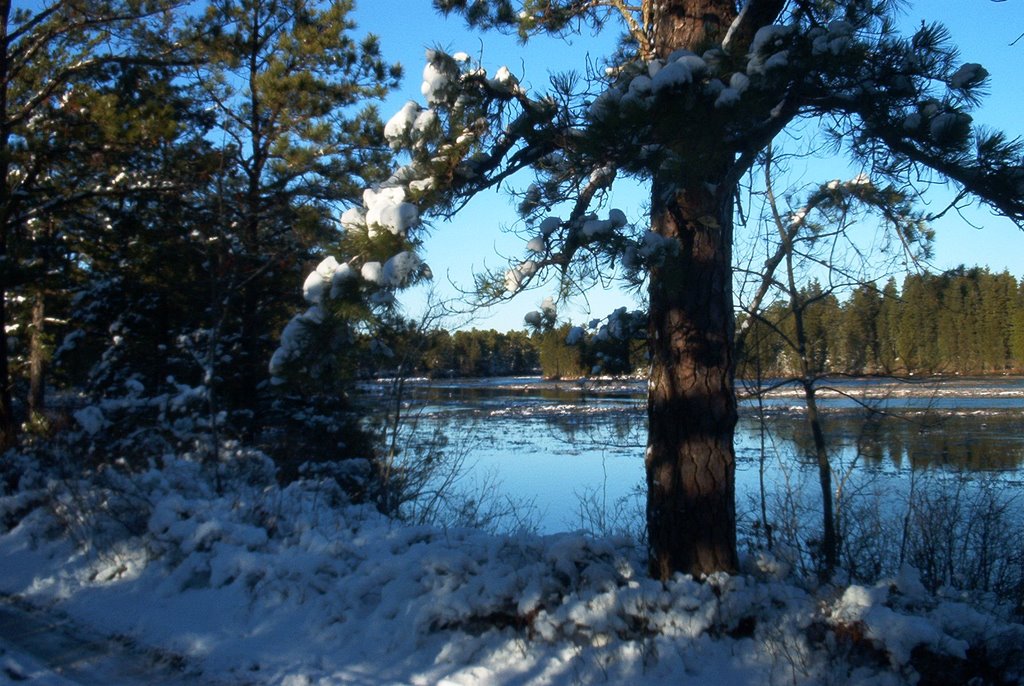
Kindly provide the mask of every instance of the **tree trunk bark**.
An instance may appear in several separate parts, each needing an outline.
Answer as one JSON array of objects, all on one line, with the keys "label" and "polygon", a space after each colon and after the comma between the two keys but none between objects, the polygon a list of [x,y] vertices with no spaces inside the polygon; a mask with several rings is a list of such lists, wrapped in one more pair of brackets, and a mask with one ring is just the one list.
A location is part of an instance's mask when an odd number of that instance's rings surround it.
[{"label": "tree trunk bark", "polygon": [[720,44],[725,37],[730,26],[737,14],[734,0],[670,0],[657,3],[657,18],[653,27],[654,34],[653,41],[656,57],[665,58],[675,50],[682,48],[701,54],[707,47]]},{"label": "tree trunk bark", "polygon": [[[650,270],[649,348],[651,363],[648,405],[649,433],[645,460],[648,490],[647,511],[650,574],[665,581],[678,571],[698,577],[718,571],[735,571],[738,567],[736,544],[734,432],[737,416],[734,382],[732,281],[732,207],[729,193],[715,192],[733,158],[710,146],[681,141],[679,151],[691,180],[655,176],[652,183],[652,230],[676,243],[678,251]],[[698,53],[722,40],[736,14],[732,0],[677,0],[661,4],[654,30],[655,53],[662,58],[681,47]]]},{"label": "tree trunk bark", "polygon": [[[9,358],[7,350],[8,340],[5,329],[7,320],[6,306],[5,302],[6,294],[6,283],[0,286],[0,452],[17,445],[17,424],[14,417],[13,398],[11,387],[12,383],[9,368]],[[0,255],[0,259],[6,258],[6,249]]]},{"label": "tree trunk bark", "polygon": [[646,463],[648,493],[647,512],[651,575],[664,581],[678,571],[698,577],[717,571],[737,570],[733,435],[737,417],[734,383],[733,333],[734,327],[731,286],[731,211],[716,211],[716,198],[706,187],[673,191],[669,184],[655,181],[652,208],[652,229],[678,242],[678,253],[650,271],[650,305],[649,346],[651,361],[648,407],[649,430]]},{"label": "tree trunk bark", "polygon": [[7,44],[8,30],[11,8],[10,0],[0,0],[0,129],[0,204],[0,452],[14,446],[17,442],[17,424],[14,417],[6,327],[8,320],[6,305],[6,297],[9,287],[8,279],[12,269],[8,256],[8,236],[11,213],[12,196],[8,184],[10,163],[9,158],[11,133],[7,123],[7,106],[9,71]]},{"label": "tree trunk bark", "polygon": [[45,410],[45,368],[46,364],[45,327],[45,302],[43,293],[37,293],[32,309],[32,322],[30,332],[29,359],[29,379],[30,383],[28,399],[28,417],[33,418]]}]

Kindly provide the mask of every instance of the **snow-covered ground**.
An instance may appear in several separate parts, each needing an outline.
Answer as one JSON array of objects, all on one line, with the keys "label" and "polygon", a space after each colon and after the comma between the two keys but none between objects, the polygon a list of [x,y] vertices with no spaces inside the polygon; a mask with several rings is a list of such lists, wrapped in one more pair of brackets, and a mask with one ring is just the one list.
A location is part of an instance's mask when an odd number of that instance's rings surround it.
[{"label": "snow-covered ground", "polygon": [[[811,590],[786,578],[784,566],[767,557],[748,556],[745,575],[720,575],[701,583],[682,576],[665,585],[646,578],[641,553],[626,540],[596,540],[577,535],[495,535],[472,530],[406,526],[350,503],[328,482],[302,481],[281,489],[251,475],[266,474],[257,457],[240,453],[235,458],[254,467],[223,476],[219,494],[201,466],[184,459],[168,459],[162,467],[127,478],[108,472],[103,483],[52,480],[0,499],[0,590],[47,612],[60,612],[101,639],[151,648],[182,667],[186,682],[209,684],[592,684],[914,684],[920,669],[949,677],[1024,679],[1024,628],[951,593],[937,598],[924,591],[912,569],[876,585]],[[9,643],[0,643],[0,680],[48,682],[46,656],[34,657]]]},{"label": "snow-covered ground", "polygon": [[48,686],[74,686],[74,682],[66,679],[34,656],[25,652],[7,641],[0,640],[0,685],[19,684],[29,684],[33,685],[44,684]]},{"label": "snow-covered ground", "polygon": [[0,685],[23,684],[46,686],[184,686],[197,683],[196,679],[202,676],[196,671],[188,671],[186,662],[176,657],[135,645],[128,637],[112,638],[87,627],[78,626],[59,613],[26,606],[6,598],[0,598]]}]

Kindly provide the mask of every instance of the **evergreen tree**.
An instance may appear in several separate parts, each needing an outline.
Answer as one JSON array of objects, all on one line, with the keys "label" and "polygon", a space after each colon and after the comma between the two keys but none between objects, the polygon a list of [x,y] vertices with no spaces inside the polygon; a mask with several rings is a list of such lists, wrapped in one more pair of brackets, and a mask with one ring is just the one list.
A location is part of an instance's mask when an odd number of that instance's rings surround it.
[{"label": "evergreen tree", "polygon": [[[801,288],[796,300],[800,309],[806,344],[807,363],[810,372],[816,375],[824,374],[833,368],[835,361],[835,353],[839,346],[839,304],[837,298],[831,292],[825,291],[817,280],[813,279],[810,284]],[[790,325],[789,340],[796,340]]]},{"label": "evergreen tree", "polygon": [[[894,31],[890,3],[855,0],[789,3],[782,0],[748,0],[740,10],[734,0],[673,0],[629,5],[618,2],[474,2],[438,0],[441,10],[462,13],[472,25],[516,30],[525,39],[536,33],[563,33],[584,22],[601,26],[621,18],[629,39],[609,63],[605,78],[582,93],[575,78],[555,78],[552,92],[532,97],[506,67],[487,74],[466,55],[431,51],[423,88],[428,108],[410,102],[385,128],[390,139],[409,153],[411,162],[390,181],[391,192],[425,211],[449,212],[469,195],[501,183],[523,168],[533,168],[537,182],[523,192],[520,212],[536,233],[527,246],[531,255],[490,285],[490,295],[512,294],[543,281],[550,270],[575,285],[611,265],[620,265],[634,283],[647,282],[649,301],[647,335],[651,364],[647,466],[650,569],[660,579],[681,571],[697,575],[736,568],[733,431],[736,423],[734,332],[731,285],[734,202],[739,183],[773,139],[795,121],[816,118],[876,177],[900,189],[923,168],[932,168],[1018,222],[1024,220],[1024,202],[1019,187],[1020,149],[1001,135],[973,131],[969,113],[988,74],[977,64],[959,65],[941,27],[925,26],[907,38]],[[651,184],[649,232],[631,224],[620,211],[599,214],[593,206],[620,175],[640,178]]]},{"label": "evergreen tree", "polygon": [[583,360],[581,347],[577,345],[570,345],[565,342],[571,327],[566,324],[541,333],[539,356],[541,370],[544,377],[550,379],[571,379],[585,376],[590,371]]},{"label": "evergreen tree", "polygon": [[980,286],[983,296],[983,302],[981,316],[983,371],[994,372],[1002,372],[1012,366],[1011,347],[1011,328],[1017,284],[1013,276],[1006,271],[998,274],[991,274],[986,268],[982,273],[982,282]]},{"label": "evergreen tree", "polygon": [[[0,3],[0,173],[0,260],[4,263],[0,279],[0,448],[14,444],[17,426],[12,401],[12,381],[8,356],[7,328],[11,323],[6,296],[56,267],[53,261],[64,228],[58,226],[78,202],[110,191],[101,165],[85,162],[92,155],[103,156],[104,148],[86,148],[99,138],[82,134],[85,129],[101,125],[94,116],[84,117],[79,93],[81,84],[112,79],[110,71],[140,64],[170,64],[180,61],[165,38],[175,2],[159,0],[144,3],[112,0],[85,3],[68,0],[50,0],[40,3]],[[30,404],[37,406],[41,403],[47,292],[53,285],[37,287],[27,294],[32,303],[30,334],[32,390]],[[127,183],[114,192],[122,193],[133,184]]]},{"label": "evergreen tree", "polygon": [[484,365],[483,361],[484,355],[483,344],[479,337],[469,332],[459,331],[453,337],[453,348],[457,374],[463,377],[483,376]]},{"label": "evergreen tree", "polygon": [[784,332],[790,312],[787,304],[779,299],[761,310],[757,315],[742,313],[738,322],[738,330],[747,332],[742,337],[742,345],[738,352],[738,361],[737,373],[741,378],[753,381],[791,376],[795,368],[792,357],[792,348],[787,344],[788,340]]},{"label": "evergreen tree", "polygon": [[203,183],[220,165],[204,136],[210,123],[175,82],[177,70],[135,65],[116,69],[109,82],[77,86],[72,109],[88,116],[74,136],[80,144],[67,152],[64,162],[78,174],[92,173],[102,191],[77,202],[62,221],[60,237],[68,267],[59,284],[63,300],[74,299],[75,306],[68,311],[58,366],[70,381],[100,397],[124,393],[124,381],[134,378],[153,391],[171,376],[182,382],[200,384],[203,374],[194,361],[183,361],[176,340],[194,330],[209,292],[209,279],[202,264],[208,249],[201,235]]},{"label": "evergreen tree", "polygon": [[932,284],[932,276],[925,274],[919,275],[908,275],[904,280],[901,291],[900,314],[895,346],[901,361],[901,367],[909,372],[936,372],[941,366],[937,343],[938,322],[944,317],[946,321],[952,321],[940,311],[938,294]]},{"label": "evergreen tree", "polygon": [[899,331],[900,308],[899,291],[894,277],[890,277],[883,288],[881,294],[881,300],[876,321],[876,329],[878,333],[879,347],[878,361],[881,371],[887,374],[895,373],[899,368],[901,361],[897,344],[897,338]]},{"label": "evergreen tree", "polygon": [[[942,303],[945,293],[952,293],[957,300],[959,316],[955,318],[960,324],[960,346],[959,357],[961,361],[960,368],[974,371],[982,369],[984,362],[982,318],[983,299],[980,280],[981,274],[979,269],[961,270],[952,281],[944,278],[929,279],[936,292],[933,297]],[[940,305],[940,313],[937,319],[948,313],[949,308]],[[936,367],[941,369],[942,364],[936,351]]]},{"label": "evergreen tree", "polygon": [[1013,300],[1012,314],[1009,320],[1011,356],[1016,370],[1024,370],[1024,278],[1022,278]]},{"label": "evergreen tree", "polygon": [[235,416],[243,426],[250,424],[273,347],[272,339],[290,317],[290,303],[280,295],[302,281],[302,272],[322,256],[322,250],[338,243],[337,215],[371,183],[380,179],[388,159],[375,107],[366,102],[382,96],[396,85],[401,70],[383,61],[377,39],[372,35],[358,41],[352,37],[351,2],[333,2],[326,6],[306,0],[214,0],[189,28],[197,67],[193,73],[197,99],[213,112],[217,123],[211,138],[223,142],[223,169],[211,185],[209,239],[224,247],[216,259],[220,279],[212,299],[219,311],[212,314],[210,328],[218,333],[209,344],[218,347],[220,393],[229,408],[249,410]]},{"label": "evergreen tree", "polygon": [[433,377],[455,375],[455,369],[454,350],[452,336],[446,329],[437,329],[428,333],[429,340],[423,363],[426,372]]},{"label": "evergreen tree", "polygon": [[842,323],[840,333],[841,339],[843,370],[852,374],[874,373],[880,366],[880,342],[877,328],[879,315],[881,310],[881,296],[875,286],[871,284],[858,286],[852,293],[842,308]]},{"label": "evergreen tree", "polygon": [[[934,301],[942,305],[936,312],[921,316],[934,316],[935,344],[937,358],[941,360],[940,369],[958,369],[970,364],[972,340],[966,340],[974,336],[971,330],[962,328],[967,326],[968,313],[966,299],[967,291],[961,292],[962,283],[957,273],[950,272],[934,278],[930,278],[920,287],[932,289]],[[912,318],[909,326],[905,327],[903,340],[908,341],[912,338],[916,339],[917,333],[913,328],[919,317],[915,314],[909,314]],[[918,347],[919,343],[915,340],[904,344],[909,346]],[[920,298],[920,288],[909,295]],[[906,308],[914,306],[915,302],[904,302]]]}]

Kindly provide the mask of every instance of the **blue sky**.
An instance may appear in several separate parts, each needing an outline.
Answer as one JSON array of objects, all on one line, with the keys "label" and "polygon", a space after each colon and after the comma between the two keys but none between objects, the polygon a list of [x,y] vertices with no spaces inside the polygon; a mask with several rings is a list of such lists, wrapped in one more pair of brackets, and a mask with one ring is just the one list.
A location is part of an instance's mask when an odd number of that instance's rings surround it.
[{"label": "blue sky", "polygon": [[[434,11],[429,0],[405,0],[399,3],[382,0],[360,0],[354,14],[359,33],[372,32],[380,37],[385,57],[406,67],[402,87],[381,106],[385,120],[411,98],[423,102],[419,92],[425,50],[432,47],[469,52],[491,72],[505,64],[527,85],[542,89],[552,72],[584,69],[588,58],[596,61],[610,52],[616,38],[614,30],[596,36],[588,34],[567,40],[537,39],[521,47],[513,37],[470,31],[456,15],[445,19]],[[1010,45],[1024,30],[1024,0],[915,0],[903,14],[903,23],[910,31],[924,20],[945,23],[966,62],[980,62],[991,74],[989,95],[974,115],[976,121],[1016,136],[1024,134],[1024,118],[1020,115],[1024,96],[1024,38],[1015,46]],[[507,265],[508,259],[523,256],[523,241],[503,230],[517,222],[512,200],[496,191],[479,195],[450,222],[437,222],[426,243],[424,256],[434,271],[436,288],[443,297],[457,297],[458,288],[471,289],[474,270]],[[971,208],[962,219],[954,213],[934,223],[937,236],[932,267],[941,270],[963,264],[988,266],[995,271],[1008,270],[1019,279],[1024,276],[1024,232],[982,208]],[[512,301],[469,319],[454,319],[451,326],[505,329],[521,329],[524,314],[537,306],[550,291],[540,290],[521,293]],[[616,290],[593,289],[582,299],[559,307],[563,317],[578,322],[606,315],[620,305],[636,306],[630,295]],[[834,167],[820,162],[805,172],[799,182],[823,182],[833,178],[850,178],[850,168],[839,160]],[[642,221],[640,194],[627,191],[611,201],[635,221]],[[423,308],[425,295],[422,291],[402,295],[409,316]],[[935,188],[924,211],[937,211],[946,195]]]}]

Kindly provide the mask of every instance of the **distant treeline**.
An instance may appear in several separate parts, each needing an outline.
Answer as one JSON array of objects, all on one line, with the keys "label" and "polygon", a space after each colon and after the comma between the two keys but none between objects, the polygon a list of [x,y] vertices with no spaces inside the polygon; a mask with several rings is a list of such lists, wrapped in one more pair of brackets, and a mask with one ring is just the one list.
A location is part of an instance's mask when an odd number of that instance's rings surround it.
[{"label": "distant treeline", "polygon": [[[499,332],[495,330],[472,330],[451,332],[442,329],[425,332],[416,330],[409,330],[401,334],[401,359],[408,372],[436,377],[479,377],[535,374],[540,369],[538,345],[533,338],[537,336],[521,331]],[[378,369],[369,369],[372,374],[378,373]]]},{"label": "distant treeline", "polygon": [[[595,373],[624,374],[646,366],[646,345],[644,341],[586,338],[578,344],[569,346],[565,342],[571,327],[567,324],[553,330],[532,332],[514,331],[503,333],[493,330],[475,330],[450,332],[446,330],[423,332],[410,329],[401,333],[401,341],[396,343],[404,368],[410,373],[436,377],[478,377],[541,374],[549,378],[575,378]],[[373,375],[379,373],[380,368],[365,370]]]},{"label": "distant treeline", "polygon": [[[807,352],[814,370],[825,373],[876,374],[941,373],[982,374],[1024,371],[1024,285],[1007,272],[992,274],[987,268],[961,268],[937,275],[928,273],[907,275],[899,288],[895,279],[890,279],[880,290],[872,285],[859,286],[843,302],[815,281],[800,292],[799,302],[807,303],[802,317],[807,339]],[[798,367],[794,318],[790,303],[780,300],[766,309],[761,318],[753,320],[742,355],[740,372],[744,377],[792,375]]]},{"label": "distant treeline", "polygon": [[[1007,272],[995,274],[984,268],[961,268],[941,274],[915,274],[904,277],[901,287],[891,278],[882,288],[864,284],[842,299],[814,281],[800,291],[808,355],[813,369],[821,373],[870,374],[948,373],[983,374],[1024,371],[1024,285]],[[578,345],[566,345],[569,324],[544,332],[477,330],[451,332],[440,330],[424,333],[407,331],[402,335],[407,370],[434,377],[470,377],[536,374],[551,378],[572,378],[594,374],[630,374],[646,369],[646,343],[639,340],[622,341],[585,335]],[[750,322],[738,372],[745,377],[781,377],[795,374],[798,367],[794,318],[790,302],[776,301]]]}]

